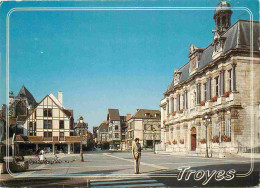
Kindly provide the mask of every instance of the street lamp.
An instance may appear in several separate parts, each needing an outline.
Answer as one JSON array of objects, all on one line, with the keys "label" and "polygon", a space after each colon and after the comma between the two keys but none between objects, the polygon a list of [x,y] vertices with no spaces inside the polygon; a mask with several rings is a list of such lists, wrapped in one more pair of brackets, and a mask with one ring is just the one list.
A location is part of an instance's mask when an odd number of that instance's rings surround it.
[{"label": "street lamp", "polygon": [[80,124],[80,130],[81,128],[80,133],[80,140],[81,138],[80,145],[80,157],[81,157],[80,161],[83,162],[84,162],[83,155],[82,146],[82,142],[83,128],[84,123],[83,118],[82,116],[81,116],[78,121],[79,126]]},{"label": "street lamp", "polygon": [[156,132],[155,128],[152,129],[153,137],[153,149],[155,155],[155,130]]},{"label": "street lamp", "polygon": [[205,123],[204,123],[206,130],[205,129],[206,133],[206,156],[205,157],[209,158],[208,149],[208,125],[210,124],[211,120],[211,118],[207,115],[204,116]]}]

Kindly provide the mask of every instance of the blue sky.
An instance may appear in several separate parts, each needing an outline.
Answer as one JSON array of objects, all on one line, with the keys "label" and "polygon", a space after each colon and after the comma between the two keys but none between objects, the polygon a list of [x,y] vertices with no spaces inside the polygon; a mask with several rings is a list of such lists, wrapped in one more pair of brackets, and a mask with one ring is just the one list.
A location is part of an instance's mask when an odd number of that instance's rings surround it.
[{"label": "blue sky", "polygon": [[[174,68],[179,68],[188,61],[188,56],[189,45],[192,43],[199,47],[206,47],[212,42],[213,36],[210,30],[214,29],[213,10],[203,11],[61,11],[28,11],[12,13],[10,20],[10,90],[17,94],[23,84],[28,88],[38,102],[48,93],[52,93],[57,96],[57,91],[63,91],[63,102],[65,107],[74,110],[74,118],[77,119],[81,114],[91,127],[99,125],[106,117],[108,107],[120,109],[120,115],[125,115],[128,111],[133,115],[138,108],[159,109],[159,104],[168,85],[171,81]],[[5,21],[8,11],[15,7],[170,7],[215,7],[219,0],[176,0],[174,1],[103,1],[99,2],[91,1],[65,2],[4,2],[0,8],[1,70],[1,91],[0,104],[5,103],[5,92],[6,32]],[[233,7],[247,7],[254,13],[254,20],[259,20],[259,6],[257,0],[234,0],[229,1]],[[248,13],[244,11],[233,11],[232,24],[239,19],[249,19]]]}]

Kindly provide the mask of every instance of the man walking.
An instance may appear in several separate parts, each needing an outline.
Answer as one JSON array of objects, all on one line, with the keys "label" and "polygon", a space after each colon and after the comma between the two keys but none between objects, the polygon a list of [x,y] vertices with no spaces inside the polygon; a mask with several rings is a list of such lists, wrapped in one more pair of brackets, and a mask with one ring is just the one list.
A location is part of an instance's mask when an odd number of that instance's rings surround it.
[{"label": "man walking", "polygon": [[141,152],[141,146],[139,142],[139,138],[136,138],[135,141],[135,143],[133,143],[132,148],[132,155],[134,159],[134,166],[135,174],[139,174],[140,173],[139,170],[140,166]]}]

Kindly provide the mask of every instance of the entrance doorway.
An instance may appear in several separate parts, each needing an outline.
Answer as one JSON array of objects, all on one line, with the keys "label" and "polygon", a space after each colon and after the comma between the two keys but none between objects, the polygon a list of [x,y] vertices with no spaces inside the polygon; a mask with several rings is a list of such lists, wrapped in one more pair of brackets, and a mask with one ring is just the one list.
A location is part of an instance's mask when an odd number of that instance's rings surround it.
[{"label": "entrance doorway", "polygon": [[195,151],[196,149],[196,129],[194,126],[191,130],[191,151]]}]

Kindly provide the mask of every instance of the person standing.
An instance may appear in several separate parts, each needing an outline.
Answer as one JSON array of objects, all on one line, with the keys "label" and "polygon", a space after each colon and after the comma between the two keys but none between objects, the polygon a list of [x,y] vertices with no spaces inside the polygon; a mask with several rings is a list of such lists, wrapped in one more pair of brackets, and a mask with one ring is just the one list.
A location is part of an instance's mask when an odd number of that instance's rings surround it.
[{"label": "person standing", "polygon": [[141,146],[139,142],[139,138],[136,138],[135,141],[135,143],[133,143],[132,148],[132,154],[134,161],[134,166],[135,174],[139,174],[140,172],[140,167],[141,151]]},{"label": "person standing", "polygon": [[39,154],[40,161],[43,161],[45,159],[44,155],[45,153],[43,149],[42,149]]}]

